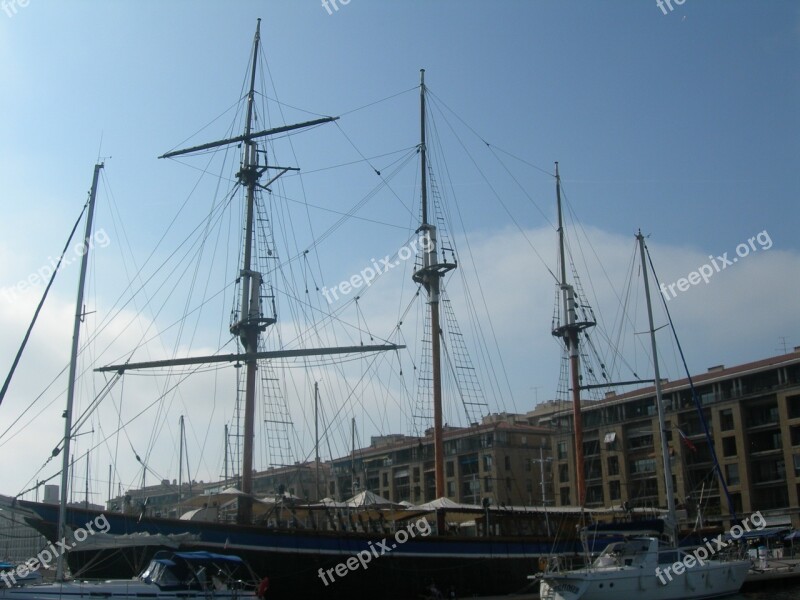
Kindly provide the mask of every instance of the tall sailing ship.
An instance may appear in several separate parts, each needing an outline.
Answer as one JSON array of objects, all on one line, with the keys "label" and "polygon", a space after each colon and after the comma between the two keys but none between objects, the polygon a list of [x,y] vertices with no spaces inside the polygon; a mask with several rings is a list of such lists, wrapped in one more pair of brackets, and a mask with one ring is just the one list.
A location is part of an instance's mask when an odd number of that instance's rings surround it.
[{"label": "tall sailing ship", "polygon": [[[159,518],[143,514],[105,513],[109,526],[107,543],[74,547],[66,556],[72,571],[83,577],[129,576],[135,573],[136,563],[146,562],[158,549],[173,548],[228,553],[243,557],[257,573],[270,577],[270,598],[348,597],[365,588],[379,590],[383,598],[411,598],[435,588],[463,595],[492,595],[516,592],[525,587],[528,575],[543,555],[577,551],[573,522],[561,518],[558,536],[474,536],[445,534],[448,508],[445,486],[440,307],[443,296],[442,279],[457,266],[454,258],[446,259],[429,194],[424,70],[420,76],[420,165],[421,221],[417,230],[422,254],[412,277],[426,294],[431,345],[430,353],[435,477],[435,496],[440,502],[431,511],[434,534],[412,537],[350,577],[340,577],[333,586],[321,576],[349,558],[373,550],[375,541],[405,527],[403,521],[387,524],[382,519],[358,530],[345,527],[334,531],[312,528],[270,527],[254,522],[253,465],[256,401],[260,370],[268,373],[270,361],[290,358],[321,357],[395,351],[403,346],[393,343],[269,350],[264,343],[266,334],[278,319],[269,297],[268,274],[258,269],[256,255],[259,242],[257,195],[294,168],[269,164],[265,139],[334,121],[332,116],[270,129],[257,129],[254,110],[261,22],[255,34],[243,132],[239,135],[163,154],[168,158],[233,146],[241,147],[241,164],[235,182],[243,192],[243,245],[238,279],[239,298],[229,329],[241,349],[234,353],[108,365],[95,369],[118,378],[129,372],[166,368],[229,364],[243,371],[243,421],[240,489],[237,493],[236,523]],[[61,506],[20,500],[18,506],[30,512],[29,522],[52,541],[66,538],[100,513],[89,509],[66,506],[67,479],[65,461]],[[427,514],[411,508],[405,520]],[[64,444],[72,437],[68,420]],[[474,520],[484,515],[479,506]]]}]

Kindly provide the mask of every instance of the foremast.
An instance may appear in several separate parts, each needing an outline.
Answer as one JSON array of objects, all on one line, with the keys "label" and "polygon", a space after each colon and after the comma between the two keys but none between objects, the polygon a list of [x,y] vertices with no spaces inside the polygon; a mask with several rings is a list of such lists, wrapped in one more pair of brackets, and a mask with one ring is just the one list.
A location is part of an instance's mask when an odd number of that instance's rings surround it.
[{"label": "foremast", "polygon": [[553,336],[562,338],[569,353],[573,414],[575,454],[577,505],[583,506],[586,498],[581,407],[581,391],[579,337],[580,332],[594,326],[595,322],[578,320],[574,287],[567,282],[565,252],[565,236],[561,196],[561,183],[558,162],[555,162],[555,171],[558,221],[560,272],[559,288],[562,298],[562,315],[560,325],[551,332]]},{"label": "foremast", "polygon": [[[256,189],[267,187],[285,173],[297,168],[268,166],[265,151],[259,149],[257,139],[333,121],[339,117],[326,117],[306,122],[253,132],[255,86],[260,40],[260,19],[258,19],[254,42],[244,131],[242,135],[167,153],[158,158],[167,158],[234,144],[242,143],[242,157],[240,170],[236,175],[239,184],[244,188],[246,207],[244,249],[240,273],[241,293],[240,313],[229,330],[240,339],[244,352],[236,354],[184,358],[106,366],[95,370],[123,372],[127,370],[223,362],[244,362],[246,367],[244,426],[244,446],[242,460],[242,494],[239,498],[237,520],[239,524],[249,524],[252,520],[253,462],[256,380],[259,359],[264,359],[395,350],[405,346],[390,344],[378,345],[271,351],[258,351],[261,334],[276,321],[276,317],[263,317],[260,292],[263,276],[253,266],[254,221]],[[278,172],[264,184],[260,183],[261,178],[269,168]],[[259,157],[264,154],[264,164],[260,164]]]},{"label": "foremast", "polygon": [[[432,376],[434,425],[433,429],[435,473],[435,497],[440,498],[446,496],[444,470],[442,387],[440,337],[441,333],[439,308],[441,288],[441,280],[446,273],[456,268],[456,264],[447,262],[444,256],[439,262],[437,247],[437,227],[429,222],[427,179],[426,112],[426,89],[424,79],[425,69],[420,69],[420,157],[421,179],[421,224],[417,231],[420,236],[422,251],[422,265],[413,275],[413,280],[425,288],[430,309],[432,352]],[[444,524],[439,522],[440,532]]]}]

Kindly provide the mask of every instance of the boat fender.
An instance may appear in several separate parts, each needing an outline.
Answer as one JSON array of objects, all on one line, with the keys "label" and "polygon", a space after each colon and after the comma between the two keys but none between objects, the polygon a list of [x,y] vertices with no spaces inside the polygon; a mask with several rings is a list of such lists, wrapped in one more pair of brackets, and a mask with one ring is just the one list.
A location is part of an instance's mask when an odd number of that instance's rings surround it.
[{"label": "boat fender", "polygon": [[256,596],[260,598],[264,598],[269,587],[269,581],[268,577],[264,577],[261,581],[256,592]]}]

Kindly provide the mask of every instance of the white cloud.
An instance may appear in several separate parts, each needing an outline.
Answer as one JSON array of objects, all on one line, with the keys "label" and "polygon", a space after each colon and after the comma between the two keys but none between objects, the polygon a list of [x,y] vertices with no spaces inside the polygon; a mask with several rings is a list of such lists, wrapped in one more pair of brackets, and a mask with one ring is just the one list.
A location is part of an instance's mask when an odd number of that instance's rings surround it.
[{"label": "white cloud", "polygon": [[[474,234],[470,238],[482,289],[515,398],[494,399],[489,382],[481,381],[494,410],[531,410],[535,401],[553,397],[559,372],[559,347],[550,334],[555,281],[531,249],[528,239],[547,261],[555,254],[556,233],[545,228],[526,231],[508,230]],[[693,373],[715,364],[737,364],[775,354],[780,334],[796,344],[792,298],[800,294],[800,282],[791,275],[800,271],[800,258],[775,244],[771,249],[755,252],[668,302]],[[116,459],[124,490],[141,482],[141,468],[135,461],[134,450],[142,456],[151,447],[149,466],[159,477],[176,478],[178,415],[187,415],[189,454],[195,479],[214,479],[222,473],[222,428],[232,416],[235,392],[231,367],[192,376],[158,408],[152,408],[125,428],[127,434],[102,444],[92,463],[92,491],[101,501],[107,494],[107,465]],[[349,452],[349,420],[355,415],[361,444],[377,433],[406,432],[416,387],[411,356],[403,352],[379,358],[381,367],[362,380],[361,369],[368,357],[347,363],[341,370],[321,364],[308,372],[301,368],[282,368],[289,378],[283,389],[299,437],[290,439],[296,460],[313,454],[313,380],[321,381],[321,395],[334,455]],[[612,336],[619,325],[619,302],[627,274],[632,270],[636,281],[627,306],[632,316],[623,339],[626,358],[645,377],[650,374],[646,345],[630,339],[647,328],[634,237],[587,228],[592,247],[583,239],[580,243],[587,260],[577,259],[583,285]],[[4,429],[67,363],[71,336],[73,306],[56,294],[50,299],[0,413],[0,429]],[[6,493],[19,491],[47,457],[62,435],[65,378],[63,374],[41,402],[51,403],[34,425],[0,447],[5,456],[25,456],[4,475]],[[116,386],[85,431],[96,431],[76,438],[75,457],[118,428],[117,407],[121,406],[123,423],[153,403],[181,376],[128,375]],[[402,277],[410,278],[410,270],[396,269],[360,293],[359,309],[376,336],[389,336],[415,288],[406,280],[404,301],[398,298]],[[143,331],[157,331],[150,321],[127,310],[92,343],[81,363],[83,368],[110,363],[139,345]],[[721,254],[725,249],[671,246],[658,243],[654,237],[647,240],[662,282],[673,282],[708,262],[708,254]],[[5,332],[0,347],[1,363],[9,365],[39,296],[31,291],[11,301],[0,297],[0,327]],[[448,292],[469,344],[493,346],[486,314],[481,317],[486,340],[474,340],[459,275],[448,275]],[[173,352],[164,348],[171,342],[157,340],[135,354],[133,361],[214,352],[210,343],[182,344]],[[666,329],[659,333],[664,375],[674,379],[682,376]],[[416,318],[422,312],[414,309],[404,317],[403,337],[392,338],[416,351],[421,334]],[[81,379],[78,415],[105,380],[96,374]],[[482,310],[483,299],[472,274],[465,279],[474,303]],[[349,337],[338,334],[339,343],[377,342],[351,331]],[[458,401],[448,401],[448,422],[460,422]],[[466,273],[473,268],[462,243],[459,268]],[[89,339],[99,317],[90,314],[83,339]],[[284,339],[292,339],[295,323],[282,320]],[[83,489],[83,466],[77,467],[76,488]],[[352,306],[342,314],[349,322],[357,322]],[[398,378],[399,363],[403,368],[407,394]],[[264,456],[265,442],[258,442],[259,456]],[[659,308],[658,326],[666,322]],[[38,477],[55,471],[52,464]],[[327,455],[327,440],[322,440],[323,455]],[[150,447],[151,434],[160,433]],[[502,389],[504,376],[496,371]],[[334,336],[331,328],[322,338]],[[147,474],[151,484],[157,475]]]}]

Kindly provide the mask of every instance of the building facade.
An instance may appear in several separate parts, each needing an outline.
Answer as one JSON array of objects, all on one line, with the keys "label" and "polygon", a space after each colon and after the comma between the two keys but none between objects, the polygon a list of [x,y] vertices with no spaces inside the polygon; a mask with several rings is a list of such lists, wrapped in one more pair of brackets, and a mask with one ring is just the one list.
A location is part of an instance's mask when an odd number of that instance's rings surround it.
[{"label": "building facade", "polygon": [[[725,493],[715,476],[713,454],[715,450],[736,515],[747,515],[760,510],[771,525],[800,525],[800,347],[791,353],[730,368],[718,366],[691,378],[713,443],[713,450],[706,439],[703,422],[695,405],[688,379],[663,384],[666,429],[677,505],[687,521],[694,523],[699,513],[706,522],[730,521],[731,514]],[[584,466],[586,482],[586,507],[621,505],[666,507],[662,454],[658,430],[654,386],[590,403],[582,407]],[[571,405],[530,419],[535,423],[552,427],[553,481],[557,506],[577,504]]]},{"label": "building facade", "polygon": [[[522,415],[499,414],[486,417],[481,424],[465,428],[446,428],[444,432],[445,476],[446,496],[455,502],[467,504],[481,504],[486,497],[495,505],[552,505],[553,499],[550,474],[551,446],[549,429],[528,424]],[[397,503],[406,502],[421,504],[435,499],[434,451],[432,434],[428,432],[425,437],[414,437],[397,434],[373,437],[369,448],[357,449],[352,455],[331,461],[332,473],[329,494],[337,500],[343,500],[365,489]]]}]

